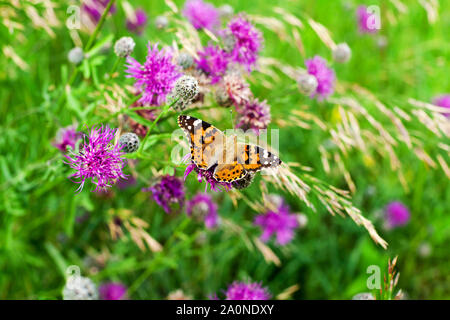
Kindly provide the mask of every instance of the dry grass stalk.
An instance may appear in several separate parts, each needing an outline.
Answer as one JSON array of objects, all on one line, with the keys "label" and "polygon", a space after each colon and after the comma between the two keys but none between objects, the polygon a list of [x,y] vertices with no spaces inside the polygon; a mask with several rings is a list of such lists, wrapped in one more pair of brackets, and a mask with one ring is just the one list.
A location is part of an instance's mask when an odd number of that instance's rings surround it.
[{"label": "dry grass stalk", "polygon": [[296,284],[285,289],[284,291],[277,295],[275,299],[278,300],[285,300],[289,299],[292,295],[294,293],[300,289],[300,285]]},{"label": "dry grass stalk", "polygon": [[323,25],[318,22],[317,22],[311,18],[308,18],[308,22],[311,27],[318,36],[323,43],[330,49],[335,49],[336,45],[331,36],[331,34],[329,30]]}]

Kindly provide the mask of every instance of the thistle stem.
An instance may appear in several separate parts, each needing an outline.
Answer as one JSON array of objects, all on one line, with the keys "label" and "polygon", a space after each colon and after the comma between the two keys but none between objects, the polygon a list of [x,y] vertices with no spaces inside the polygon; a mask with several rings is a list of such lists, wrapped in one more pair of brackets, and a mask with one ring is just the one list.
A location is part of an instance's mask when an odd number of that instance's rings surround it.
[{"label": "thistle stem", "polygon": [[[102,14],[102,15],[94,31],[91,35],[83,51],[86,52],[91,48],[94,43],[94,42],[104,23],[107,15],[115,1],[116,0],[110,0]],[[68,81],[64,87],[61,95],[57,102],[57,106],[58,106],[63,102],[65,95],[65,89],[68,85],[70,87],[73,83],[78,73],[78,67],[75,67]]]}]

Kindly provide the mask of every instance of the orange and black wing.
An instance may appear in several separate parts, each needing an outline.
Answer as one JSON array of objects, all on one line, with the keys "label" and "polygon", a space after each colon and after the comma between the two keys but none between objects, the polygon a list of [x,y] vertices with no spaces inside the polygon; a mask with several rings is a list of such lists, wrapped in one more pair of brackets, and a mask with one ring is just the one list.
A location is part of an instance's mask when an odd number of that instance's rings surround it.
[{"label": "orange and black wing", "polygon": [[224,136],[221,131],[210,124],[197,118],[186,115],[178,115],[178,124],[184,131],[190,143],[191,160],[201,169],[208,169],[214,162],[213,155],[217,148],[221,147],[221,145],[218,141],[224,141]]}]

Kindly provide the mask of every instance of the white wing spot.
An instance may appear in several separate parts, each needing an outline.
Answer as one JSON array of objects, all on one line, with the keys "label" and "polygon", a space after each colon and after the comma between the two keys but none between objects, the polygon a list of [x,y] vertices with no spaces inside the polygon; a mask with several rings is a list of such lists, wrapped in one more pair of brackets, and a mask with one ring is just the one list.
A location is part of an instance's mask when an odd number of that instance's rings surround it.
[{"label": "white wing spot", "polygon": [[203,120],[197,119],[198,120],[194,121],[193,126],[194,124],[194,127],[201,125],[202,121]]}]

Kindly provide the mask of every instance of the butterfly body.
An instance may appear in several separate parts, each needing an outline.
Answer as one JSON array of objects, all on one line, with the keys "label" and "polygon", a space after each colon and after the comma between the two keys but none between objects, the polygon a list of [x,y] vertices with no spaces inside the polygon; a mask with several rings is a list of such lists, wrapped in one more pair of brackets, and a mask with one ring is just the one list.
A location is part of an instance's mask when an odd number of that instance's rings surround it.
[{"label": "butterfly body", "polygon": [[272,168],[281,164],[281,160],[275,155],[268,151],[256,145],[246,144],[238,142],[237,136],[226,137],[221,131],[205,121],[186,115],[180,115],[178,118],[178,124],[184,131],[190,142],[191,160],[198,168],[205,170],[210,170],[214,169],[214,178],[220,182],[233,182],[244,178],[248,172],[256,172],[264,168]]}]

